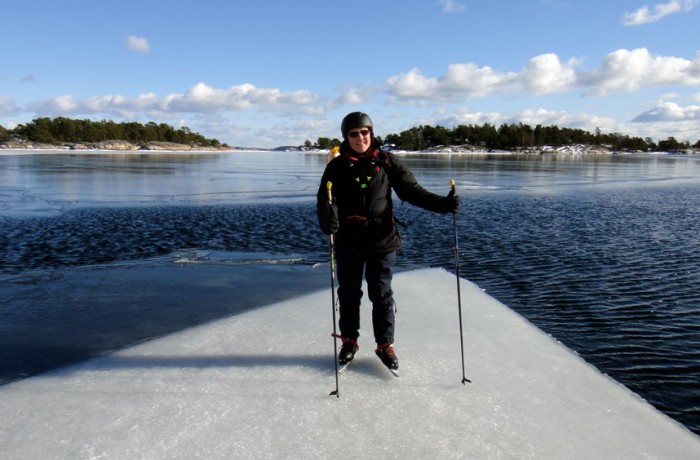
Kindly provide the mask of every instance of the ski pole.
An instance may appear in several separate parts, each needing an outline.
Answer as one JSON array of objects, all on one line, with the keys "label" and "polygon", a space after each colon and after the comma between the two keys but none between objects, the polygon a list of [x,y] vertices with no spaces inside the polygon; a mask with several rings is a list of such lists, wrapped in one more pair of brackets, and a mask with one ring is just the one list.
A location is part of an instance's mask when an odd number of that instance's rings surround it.
[{"label": "ski pole", "polygon": [[[335,372],[335,390],[328,395],[334,395],[339,398],[339,373],[337,357],[338,353],[336,337],[337,337],[336,322],[336,303],[334,282],[335,278],[334,246],[334,234],[330,232],[329,237],[330,274],[331,283],[332,305],[333,335],[334,354]],[[332,181],[327,181],[328,202],[329,206],[332,206]]]},{"label": "ski pole", "polygon": [[[457,286],[458,307],[459,317],[460,339],[462,366],[462,384],[465,384],[472,381],[465,376],[465,365],[464,346],[463,331],[462,310],[461,301],[460,278],[459,253],[456,217],[456,211],[453,215],[454,250],[455,256],[455,262]],[[450,179],[451,190],[450,194],[455,195],[455,183],[454,179]]]}]

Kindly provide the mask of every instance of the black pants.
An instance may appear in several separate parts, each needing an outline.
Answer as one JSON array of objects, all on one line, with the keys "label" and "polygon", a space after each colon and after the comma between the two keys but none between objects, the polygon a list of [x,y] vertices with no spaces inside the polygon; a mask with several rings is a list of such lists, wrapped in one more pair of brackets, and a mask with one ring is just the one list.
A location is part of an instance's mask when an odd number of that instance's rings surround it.
[{"label": "black pants", "polygon": [[367,282],[368,296],[372,304],[372,322],[376,344],[390,343],[394,342],[395,307],[391,285],[396,254],[395,252],[380,254],[361,254],[351,250],[338,249],[336,253],[338,286],[339,314],[339,324],[340,332],[343,337],[356,340],[359,336],[360,322],[360,306],[363,293],[362,289],[363,271]]}]

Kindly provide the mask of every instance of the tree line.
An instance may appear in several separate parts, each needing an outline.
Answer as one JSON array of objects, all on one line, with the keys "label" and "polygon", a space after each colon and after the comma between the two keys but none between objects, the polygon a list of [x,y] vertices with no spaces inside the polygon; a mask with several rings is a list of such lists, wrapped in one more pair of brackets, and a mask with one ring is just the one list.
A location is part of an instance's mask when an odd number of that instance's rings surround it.
[{"label": "tree line", "polygon": [[[441,126],[422,125],[405,130],[398,134],[389,134],[384,139],[377,138],[382,143],[396,149],[418,151],[443,146],[469,145],[484,148],[514,151],[549,146],[556,148],[561,146],[581,144],[595,146],[604,146],[616,151],[677,151],[691,148],[690,141],[683,142],[670,137],[657,143],[650,138],[634,137],[618,133],[606,134],[597,129],[592,133],[582,129],[562,128],[555,125],[548,126],[538,125],[534,127],[523,123],[513,124],[503,124],[498,127],[488,123],[481,125],[460,125],[452,129]],[[304,146],[324,149],[329,149],[340,144],[340,140],[320,137],[315,144],[307,140]],[[691,147],[700,148],[700,139]]]},{"label": "tree line", "polygon": [[51,118],[37,118],[27,124],[21,124],[10,130],[0,126],[0,142],[7,142],[13,140],[36,142],[51,144],[76,143],[95,143],[110,140],[121,140],[137,144],[144,144],[150,142],[168,142],[205,147],[219,147],[223,145],[216,139],[209,139],[195,132],[186,127],[176,128],[164,123],[157,124],[153,122],[143,124],[136,122],[117,122],[105,120],[100,121],[78,120],[63,117]]},{"label": "tree line", "polygon": [[[582,129],[562,128],[555,125],[545,126],[539,124],[534,127],[521,123],[494,125],[486,123],[482,125],[460,125],[454,128],[426,125],[410,128],[398,134],[388,134],[384,139],[378,137],[379,142],[396,149],[419,151],[444,146],[470,145],[483,148],[514,151],[549,146],[556,148],[567,145],[581,144],[595,146],[604,146],[615,151],[678,151],[690,148],[690,142],[676,140],[673,136],[655,143],[651,138],[634,137],[618,133],[606,134],[597,129],[592,133]],[[95,143],[110,140],[121,140],[137,144],[143,144],[154,141],[169,142],[205,147],[228,147],[215,139],[209,139],[185,127],[176,129],[168,124],[151,122],[144,124],[136,122],[126,122],[79,120],[63,117],[51,118],[42,117],[8,130],[0,125],[0,143],[15,140],[52,144],[75,143]],[[340,145],[341,141],[336,138],[319,137],[315,143],[307,140],[303,147],[309,148],[328,149]],[[700,139],[691,147],[700,149]]]}]

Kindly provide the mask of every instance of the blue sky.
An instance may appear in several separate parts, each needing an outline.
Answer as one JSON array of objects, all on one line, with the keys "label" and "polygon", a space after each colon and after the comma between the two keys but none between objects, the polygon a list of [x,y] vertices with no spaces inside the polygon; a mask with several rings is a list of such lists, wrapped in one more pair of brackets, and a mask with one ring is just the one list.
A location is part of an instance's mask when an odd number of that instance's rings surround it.
[{"label": "blue sky", "polygon": [[509,1],[441,0],[357,0],[353,2],[265,0],[248,1],[74,1],[0,0],[3,22],[0,32],[0,125],[10,128],[38,117],[65,117],[165,123],[183,126],[235,146],[264,147],[299,144],[322,137],[340,137],[339,123],[346,113],[359,110],[369,113],[380,137],[422,124],[452,127],[461,124],[506,123],[549,124],[662,139],[672,136],[695,143],[700,136],[700,0],[513,0]]}]

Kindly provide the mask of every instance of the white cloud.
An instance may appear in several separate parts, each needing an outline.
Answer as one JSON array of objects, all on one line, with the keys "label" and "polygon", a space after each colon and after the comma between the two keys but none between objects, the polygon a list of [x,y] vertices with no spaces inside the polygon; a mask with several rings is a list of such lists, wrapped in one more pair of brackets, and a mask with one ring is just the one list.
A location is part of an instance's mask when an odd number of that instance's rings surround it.
[{"label": "white cloud", "polygon": [[575,68],[580,62],[574,58],[564,63],[554,54],[548,53],[532,58],[520,72],[498,72],[487,66],[480,67],[472,63],[449,65],[445,74],[439,77],[425,77],[417,67],[406,73],[390,77],[386,81],[387,90],[392,99],[407,101],[420,99],[444,101],[463,100],[472,97],[482,97],[497,93],[528,94],[542,95],[562,92],[574,88],[576,84],[576,75]]},{"label": "white cloud", "polygon": [[625,13],[622,18],[622,24],[628,26],[642,25],[659,21],[667,15],[674,14],[683,11],[690,11],[698,5],[699,0],[670,0],[670,2],[658,4],[651,8],[646,5],[633,12]]},{"label": "white cloud", "polygon": [[387,91],[392,98],[400,100],[425,99],[432,99],[444,101],[480,96],[485,96],[501,91],[515,79],[516,73],[499,73],[488,67],[479,67],[472,63],[465,64],[453,64],[449,66],[446,73],[440,77],[425,77],[417,67],[406,73],[390,77],[386,81]]},{"label": "white cloud", "polygon": [[417,98],[430,97],[436,92],[437,86],[437,79],[424,77],[419,68],[415,68],[406,73],[390,77],[386,81],[390,93],[396,97]]},{"label": "white cloud", "polygon": [[613,118],[590,114],[582,113],[576,114],[572,114],[565,111],[553,111],[542,108],[534,110],[530,109],[522,111],[517,117],[517,119],[532,126],[539,124],[544,125],[556,125],[562,127],[576,128],[588,130],[592,132],[597,128],[601,128],[604,131],[614,126],[615,122]]},{"label": "white cloud", "polygon": [[198,83],[183,94],[172,94],[165,97],[161,102],[161,106],[165,111],[174,112],[200,112],[241,111],[251,108],[260,111],[277,111],[291,108],[309,113],[317,111],[317,106],[320,100],[319,96],[309,91],[301,90],[290,92],[284,92],[276,88],[259,88],[251,84],[245,84],[234,86],[224,89],[217,89],[210,87],[203,83]]},{"label": "white cloud", "polygon": [[683,107],[673,102],[667,101],[660,101],[657,106],[640,114],[631,121],[636,122],[657,122],[680,121],[700,121],[700,106],[694,105]]},{"label": "white cloud", "polygon": [[487,66],[483,67],[478,67],[472,63],[465,64],[455,64],[449,65],[446,74],[441,78],[439,83],[441,91],[446,97],[466,95],[487,95],[498,91],[502,88],[508,86],[517,75],[511,72],[499,73]]},{"label": "white cloud", "polygon": [[550,53],[534,57],[530,60],[522,71],[518,79],[522,87],[527,91],[539,95],[563,92],[571,89],[576,84],[576,78],[575,67],[579,64],[578,60],[572,59],[566,63],[562,63],[558,56]]},{"label": "white cloud", "polygon": [[635,91],[644,88],[665,85],[685,85],[689,86],[700,85],[700,51],[694,61],[676,57],[653,56],[645,47],[633,50],[620,49],[607,55],[604,59],[599,69],[585,73],[579,76],[579,84],[589,88],[587,94],[603,95],[623,91]]},{"label": "white cloud", "polygon": [[335,101],[335,105],[353,105],[360,104],[368,102],[368,93],[371,91],[368,91],[355,88],[342,93]]},{"label": "white cloud", "polygon": [[460,12],[466,10],[466,6],[463,4],[455,0],[438,0],[438,3],[442,6],[443,12],[449,13],[456,12]]},{"label": "white cloud", "polygon": [[468,109],[459,109],[446,116],[441,117],[441,119],[433,123],[429,121],[422,123],[415,124],[413,125],[424,124],[431,124],[451,127],[455,127],[461,125],[482,125],[486,123],[497,125],[504,123],[507,117],[497,112],[492,112],[472,111]]},{"label": "white cloud", "polygon": [[76,100],[70,95],[59,96],[49,100],[29,104],[28,109],[42,115],[74,115],[113,114],[125,118],[135,117],[139,113],[156,111],[159,103],[158,99],[152,92],[132,98],[117,95],[97,96]]},{"label": "white cloud", "polygon": [[29,108],[38,113],[63,114],[116,114],[123,117],[129,117],[139,113],[202,113],[235,112],[249,110],[256,110],[262,112],[278,112],[287,113],[291,111],[310,114],[319,112],[318,104],[320,99],[316,94],[306,91],[285,92],[275,88],[258,88],[250,84],[245,84],[223,89],[213,88],[203,83],[198,83],[185,92],[169,94],[161,98],[153,93],[146,93],[133,98],[116,95],[98,96],[77,100],[69,95],[60,96],[49,100],[30,104]]},{"label": "white cloud", "polygon": [[19,108],[15,102],[14,99],[8,96],[0,96],[0,117],[5,116],[18,114],[20,112]]},{"label": "white cloud", "polygon": [[315,141],[320,137],[340,137],[340,120],[329,120],[305,118],[294,119],[287,117],[275,121],[266,116],[259,124],[246,117],[228,117],[224,118],[212,117],[187,125],[192,129],[225,142],[234,139],[231,143],[237,146],[248,147],[276,147],[286,145],[302,145],[306,140]]},{"label": "white cloud", "polygon": [[550,53],[532,57],[520,72],[498,72],[487,66],[481,68],[472,63],[450,65],[443,75],[435,77],[425,76],[417,67],[405,73],[389,77],[385,83],[385,90],[392,100],[417,104],[423,102],[456,102],[475,97],[483,97],[495,94],[520,95],[543,95],[567,92],[582,87],[585,95],[605,95],[613,93],[637,91],[646,88],[668,85],[693,86],[700,85],[700,51],[692,61],[684,58],[652,55],[645,47],[633,50],[620,49],[606,55],[598,69],[576,72],[581,61],[572,58],[563,63],[557,55]]},{"label": "white cloud", "polygon": [[148,39],[131,35],[127,39],[127,48],[132,51],[148,54],[150,51],[150,44]]}]

